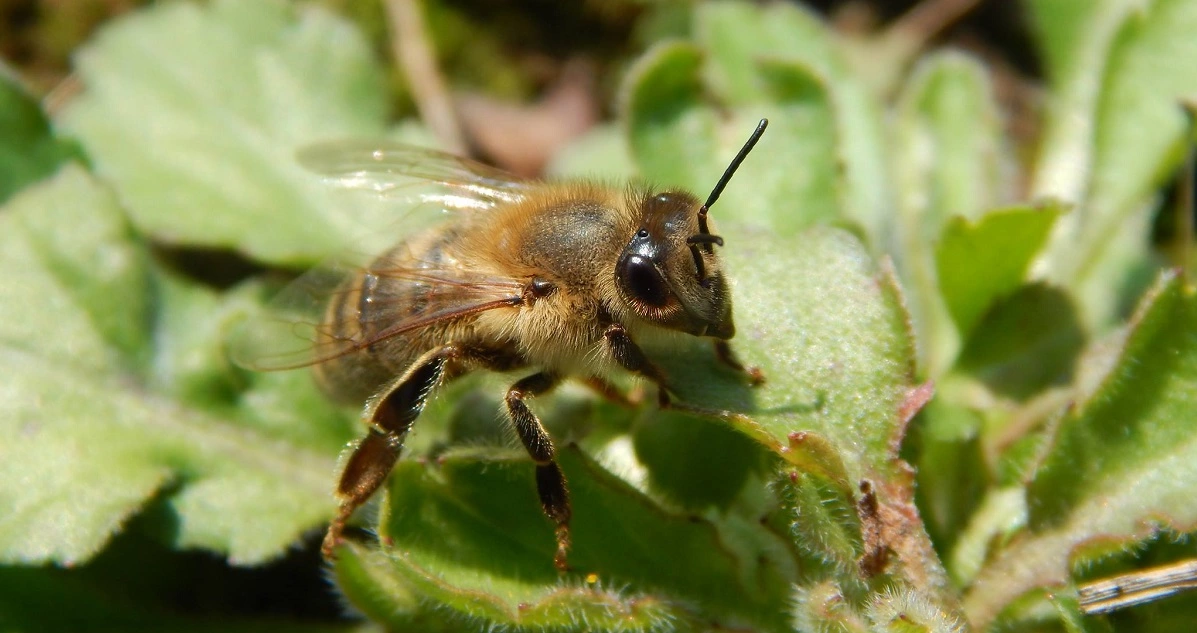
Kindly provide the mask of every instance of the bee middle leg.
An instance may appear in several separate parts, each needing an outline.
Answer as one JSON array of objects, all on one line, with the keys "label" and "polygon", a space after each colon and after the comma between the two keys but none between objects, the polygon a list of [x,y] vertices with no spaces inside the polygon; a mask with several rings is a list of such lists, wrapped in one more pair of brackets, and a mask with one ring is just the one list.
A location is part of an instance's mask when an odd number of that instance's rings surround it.
[{"label": "bee middle leg", "polygon": [[567,555],[570,544],[569,523],[572,513],[566,480],[555,458],[555,450],[551,438],[539,420],[528,407],[524,400],[549,391],[560,382],[560,378],[550,373],[541,372],[521,379],[508,389],[505,400],[511,420],[520,439],[535,464],[538,495],[544,512],[556,525],[555,531],[557,546],[554,563],[558,570],[563,572],[568,570]]},{"label": "bee middle leg", "polygon": [[340,544],[346,523],[355,510],[366,502],[385,481],[399,457],[406,435],[423,408],[430,392],[446,377],[446,365],[459,354],[456,348],[449,346],[427,354],[379,397],[371,410],[368,420],[369,432],[357,445],[343,467],[336,491],[340,503],[337,514],[332,521],[322,544],[322,552],[325,558],[333,559],[333,550]]}]

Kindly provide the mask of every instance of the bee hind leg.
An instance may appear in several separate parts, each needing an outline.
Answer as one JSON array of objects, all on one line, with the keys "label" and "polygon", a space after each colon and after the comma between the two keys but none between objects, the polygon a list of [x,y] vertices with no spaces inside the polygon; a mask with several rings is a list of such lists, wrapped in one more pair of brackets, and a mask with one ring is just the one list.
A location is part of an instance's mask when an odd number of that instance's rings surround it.
[{"label": "bee hind leg", "polygon": [[322,554],[331,560],[335,548],[340,544],[346,523],[355,510],[366,502],[385,481],[399,457],[406,435],[423,408],[428,395],[444,379],[447,362],[456,355],[456,348],[446,347],[429,353],[379,396],[368,410],[367,423],[370,431],[355,447],[343,466],[335,495],[340,501],[337,514],[332,521],[322,544]]},{"label": "bee hind leg", "polygon": [[555,458],[555,450],[551,438],[539,420],[528,407],[524,400],[549,391],[561,381],[557,376],[542,372],[521,379],[509,388],[505,398],[507,409],[518,436],[535,464],[537,488],[543,511],[556,525],[555,533],[557,546],[554,563],[559,571],[568,571],[567,553],[570,546],[569,522],[572,513],[566,480]]}]

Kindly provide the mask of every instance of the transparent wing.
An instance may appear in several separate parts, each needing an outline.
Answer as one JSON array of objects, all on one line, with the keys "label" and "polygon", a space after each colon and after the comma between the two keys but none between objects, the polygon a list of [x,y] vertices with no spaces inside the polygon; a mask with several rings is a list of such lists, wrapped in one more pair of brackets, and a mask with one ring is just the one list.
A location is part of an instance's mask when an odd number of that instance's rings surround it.
[{"label": "transparent wing", "polygon": [[[246,319],[233,334],[230,351],[234,363],[253,370],[291,369],[321,363],[360,351],[407,332],[460,320],[490,310],[513,307],[522,303],[523,284],[519,280],[473,271],[443,262],[429,262],[400,257],[378,259],[367,267],[331,263],[303,274],[270,302],[265,313]],[[367,300],[363,300],[363,288],[368,288]]]},{"label": "transparent wing", "polygon": [[422,201],[437,202],[448,208],[467,210],[479,210],[521,200],[533,184],[509,173],[468,159],[439,151],[392,142],[375,140],[343,140],[312,145],[300,150],[297,157],[301,165],[324,178],[327,183],[343,188],[369,191],[385,197],[399,196]]}]

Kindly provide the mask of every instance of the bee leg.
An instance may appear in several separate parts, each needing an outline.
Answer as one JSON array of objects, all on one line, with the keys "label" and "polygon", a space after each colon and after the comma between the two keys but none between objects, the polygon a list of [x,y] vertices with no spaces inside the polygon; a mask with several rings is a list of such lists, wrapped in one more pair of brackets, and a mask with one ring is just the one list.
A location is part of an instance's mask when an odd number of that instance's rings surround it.
[{"label": "bee leg", "polygon": [[663,408],[669,408],[671,400],[664,375],[647,357],[639,347],[631,338],[624,327],[619,324],[610,324],[604,332],[604,337],[611,352],[616,361],[626,370],[640,375],[651,381],[659,387],[658,394],[659,405]]},{"label": "bee leg", "polygon": [[508,411],[517,433],[536,466],[536,478],[538,492],[544,513],[556,524],[557,550],[553,561],[558,570],[563,572],[568,570],[567,553],[570,545],[569,522],[572,513],[565,478],[555,459],[555,450],[551,438],[538,419],[526,405],[525,399],[547,392],[558,384],[559,378],[551,374],[542,372],[523,378],[510,387],[505,398]]},{"label": "bee leg", "polygon": [[456,348],[446,347],[432,352],[417,363],[376,400],[368,419],[369,433],[356,446],[343,467],[336,492],[340,505],[336,516],[331,523],[321,547],[324,557],[331,559],[336,546],[340,544],[346,523],[354,511],[368,500],[386,479],[398,458],[407,433],[422,410],[429,392],[440,383],[444,376],[447,361],[456,355]]},{"label": "bee leg", "polygon": [[715,351],[719,361],[737,371],[745,374],[752,386],[759,386],[765,383],[765,376],[759,367],[744,365],[738,358],[733,351],[729,342],[724,340],[715,340],[714,345]]}]

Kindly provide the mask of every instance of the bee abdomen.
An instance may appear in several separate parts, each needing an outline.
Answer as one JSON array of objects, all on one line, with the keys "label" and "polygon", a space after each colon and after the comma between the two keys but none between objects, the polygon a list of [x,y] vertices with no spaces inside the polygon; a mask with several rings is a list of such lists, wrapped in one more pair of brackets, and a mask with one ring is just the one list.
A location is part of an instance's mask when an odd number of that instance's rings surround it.
[{"label": "bee abdomen", "polygon": [[350,402],[358,402],[370,396],[404,372],[409,365],[429,348],[427,332],[421,329],[384,338],[385,331],[395,324],[428,309],[428,284],[394,272],[415,267],[434,266],[443,258],[442,241],[436,241],[416,257],[407,246],[397,246],[345,281],[329,302],[321,335],[329,339],[318,343],[337,345],[339,341],[353,341],[357,344],[367,343],[361,349],[317,365],[315,375],[322,388],[333,397]]}]

